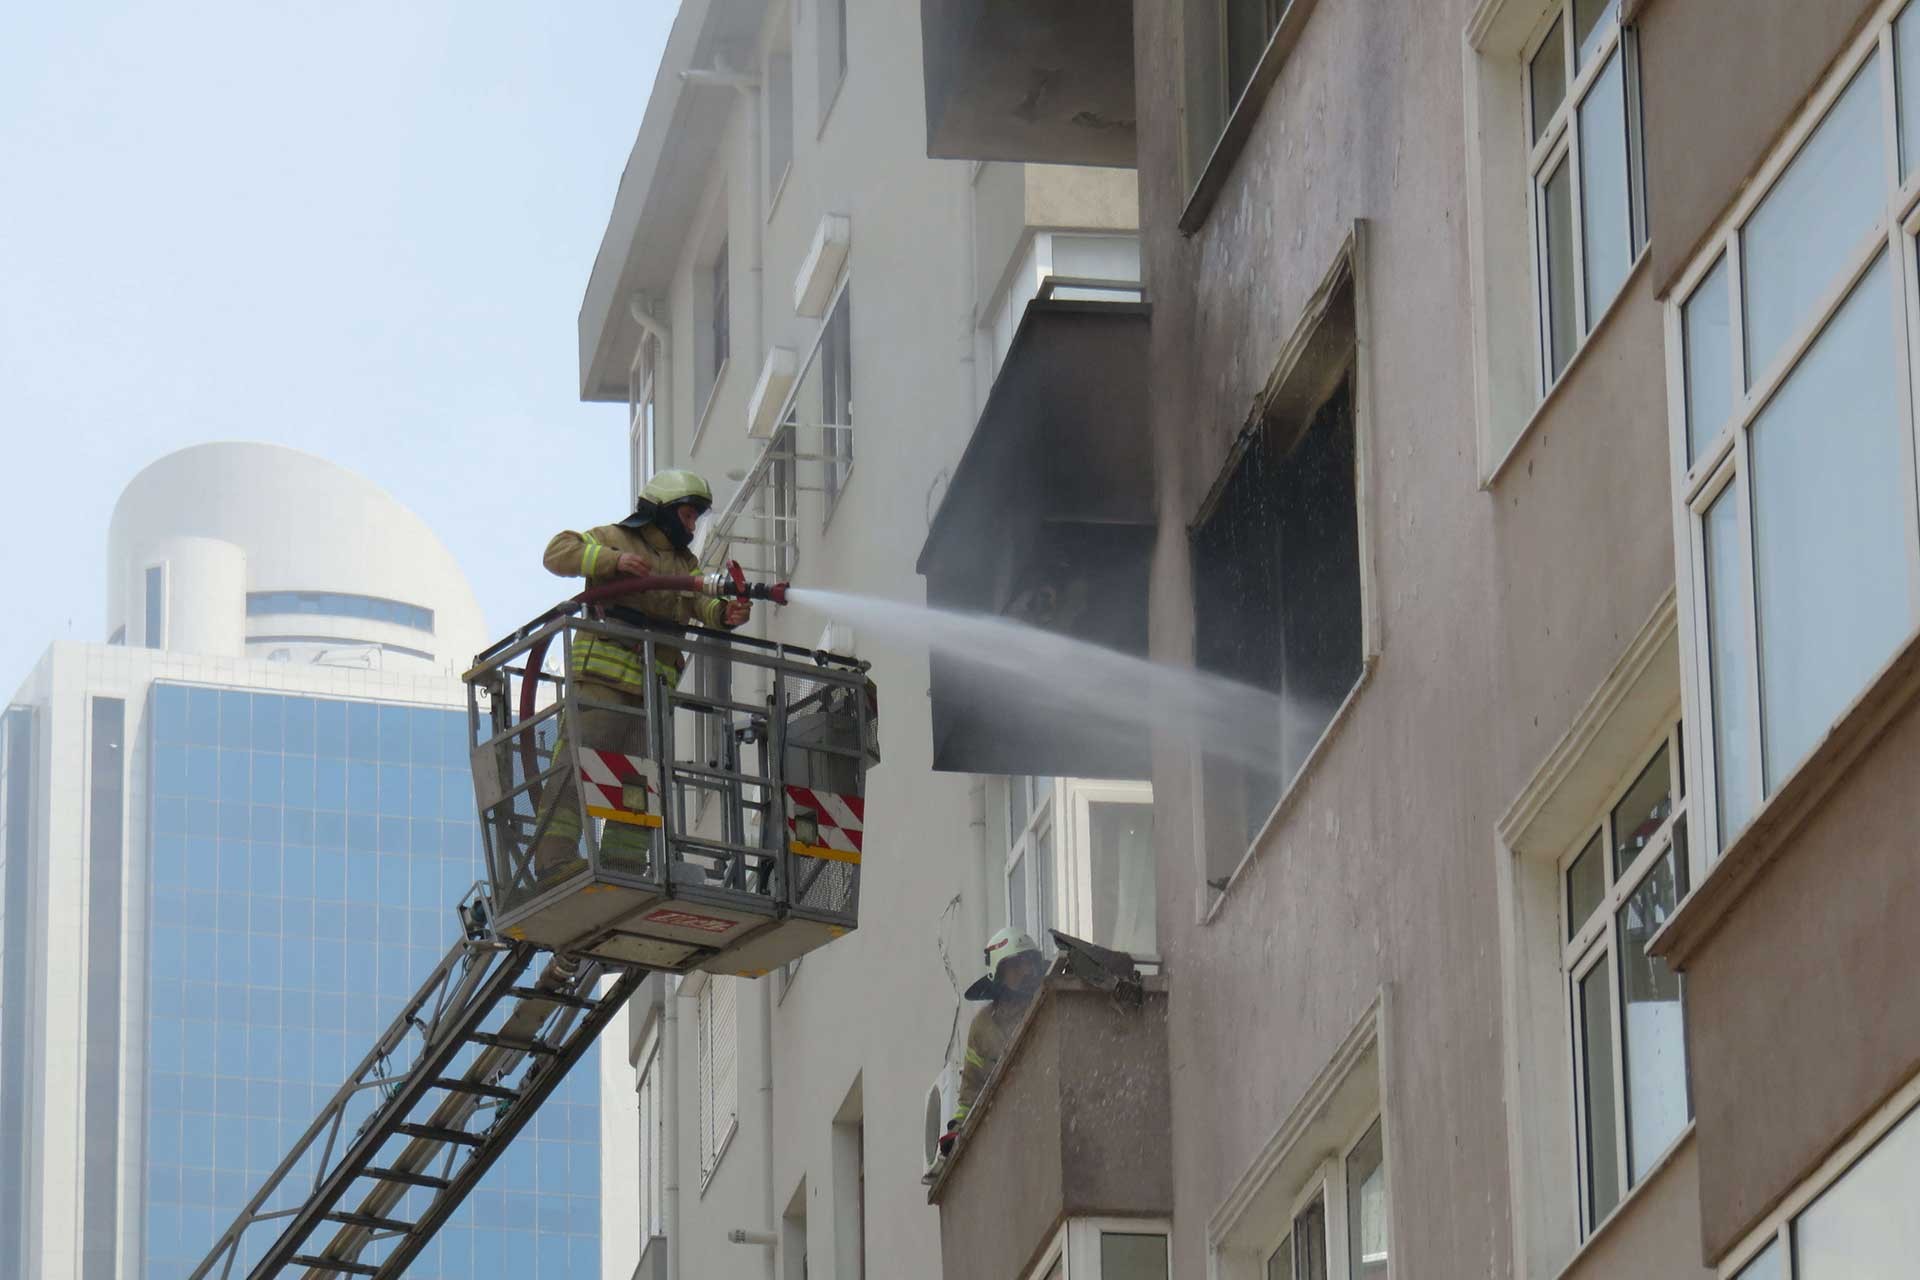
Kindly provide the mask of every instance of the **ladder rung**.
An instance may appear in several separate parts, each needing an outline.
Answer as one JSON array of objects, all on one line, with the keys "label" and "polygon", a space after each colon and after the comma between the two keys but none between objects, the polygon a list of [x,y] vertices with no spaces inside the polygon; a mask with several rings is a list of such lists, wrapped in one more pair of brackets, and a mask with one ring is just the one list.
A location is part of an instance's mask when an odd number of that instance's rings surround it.
[{"label": "ladder rung", "polygon": [[541,990],[533,988],[517,987],[511,989],[511,994],[524,1001],[540,1001],[582,1009],[589,1010],[596,1007],[597,1002],[592,999],[559,992]]},{"label": "ladder rung", "polygon": [[475,1147],[482,1145],[484,1141],[483,1135],[455,1129],[412,1123],[404,1123],[396,1127],[397,1131],[408,1136],[429,1139],[446,1143],[455,1143]]},{"label": "ladder rung", "polygon": [[333,1211],[324,1215],[328,1220],[371,1230],[394,1232],[403,1234],[411,1232],[416,1224],[354,1212]]},{"label": "ladder rung", "polygon": [[551,1056],[556,1052],[552,1047],[538,1040],[520,1040],[490,1032],[476,1032],[469,1035],[466,1039],[493,1047],[513,1051],[545,1056]]},{"label": "ladder rung", "polygon": [[446,1077],[440,1077],[433,1080],[433,1087],[449,1091],[499,1099],[505,1101],[514,1101],[520,1095],[514,1090],[495,1085]]},{"label": "ladder rung", "polygon": [[369,1167],[365,1172],[364,1176],[369,1179],[406,1184],[439,1190],[444,1190],[451,1185],[448,1180],[426,1174],[391,1168]]},{"label": "ladder rung", "polygon": [[369,1276],[376,1276],[380,1273],[377,1267],[358,1262],[330,1259],[307,1255],[296,1255],[290,1260],[296,1265],[327,1272]]}]

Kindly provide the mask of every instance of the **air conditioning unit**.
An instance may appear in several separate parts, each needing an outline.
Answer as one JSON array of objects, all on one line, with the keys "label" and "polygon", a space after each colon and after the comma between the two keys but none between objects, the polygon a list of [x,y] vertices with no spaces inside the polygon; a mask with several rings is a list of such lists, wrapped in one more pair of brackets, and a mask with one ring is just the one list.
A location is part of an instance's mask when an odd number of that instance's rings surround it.
[{"label": "air conditioning unit", "polygon": [[827,214],[820,221],[806,257],[796,276],[793,297],[795,314],[805,317],[819,317],[824,313],[850,249],[851,225],[847,215]]},{"label": "air conditioning unit", "polygon": [[923,1154],[925,1173],[929,1178],[937,1171],[941,1158],[939,1140],[946,1130],[947,1124],[957,1107],[961,1071],[951,1062],[943,1067],[928,1091],[926,1101]]},{"label": "air conditioning unit", "polygon": [[776,346],[770,349],[749,401],[748,412],[748,435],[760,439],[769,439],[775,434],[779,411],[784,405],[797,375],[797,358],[794,349]]}]

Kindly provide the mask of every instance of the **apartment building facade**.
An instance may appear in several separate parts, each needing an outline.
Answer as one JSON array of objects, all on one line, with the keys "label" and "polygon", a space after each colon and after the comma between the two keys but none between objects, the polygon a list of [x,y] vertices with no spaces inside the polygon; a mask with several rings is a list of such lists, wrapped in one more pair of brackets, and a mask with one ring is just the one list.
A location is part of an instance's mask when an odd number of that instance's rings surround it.
[{"label": "apartment building facade", "polygon": [[[1910,769],[1920,543],[1914,472],[1915,130],[1920,13],[1901,3],[1743,4],[1696,0],[1456,0],[1443,4],[1236,0],[1076,7],[1073,40],[1035,12],[973,0],[922,0],[930,153],[1105,164],[1116,121],[1133,122],[1150,335],[1151,656],[1256,684],[1280,698],[1271,769],[1246,769],[1170,733],[1152,751],[1166,1057],[1135,1095],[1166,1106],[1165,1146],[1056,1143],[1041,1168],[1009,1176],[1024,1119],[1100,1116],[1058,1082],[1060,1028],[1087,1023],[1068,986],[1027,1023],[937,1193],[949,1275],[1270,1277],[1708,1275],[1748,1278],[1903,1275],[1918,1251],[1907,1209],[1920,1173],[1920,1040],[1900,942],[1916,885]],[[1144,1264],[1127,1238],[1165,1231],[1170,1254]],[[974,1243],[991,1222],[1015,1224],[989,1259]]]},{"label": "apartment building facade", "polygon": [[[579,314],[582,398],[624,404],[633,491],[659,468],[692,467],[713,483],[717,505],[698,546],[710,562],[738,559],[751,577],[914,605],[929,596],[916,564],[944,494],[971,472],[963,457],[1036,308],[1139,304],[1135,179],[1124,165],[1070,168],[929,160],[924,151],[918,17],[911,7],[871,0],[688,0],[679,7]],[[621,1120],[642,1134],[630,1181],[641,1203],[633,1240],[608,1241],[649,1276],[938,1275],[939,1218],[925,1199],[928,1108],[949,1108],[971,1006],[959,994],[980,973],[983,940],[1010,916],[1037,937],[1051,924],[1153,954],[1151,796],[1144,770],[1061,778],[1048,760],[987,758],[925,695],[945,678],[922,635],[889,611],[845,602],[759,610],[749,632],[867,659],[879,691],[881,765],[868,778],[859,930],[772,975],[648,981],[626,1014],[632,1092]],[[981,563],[1020,569],[1021,538],[989,522],[954,531]]]}]

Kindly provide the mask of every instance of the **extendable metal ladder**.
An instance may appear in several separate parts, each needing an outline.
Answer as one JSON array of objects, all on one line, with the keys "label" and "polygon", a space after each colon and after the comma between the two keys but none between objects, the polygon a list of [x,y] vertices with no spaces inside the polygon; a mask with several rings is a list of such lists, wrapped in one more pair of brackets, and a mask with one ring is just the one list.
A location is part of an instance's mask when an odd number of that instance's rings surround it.
[{"label": "extendable metal ladder", "polygon": [[643,968],[616,969],[592,960],[560,957],[527,943],[500,943],[488,928],[489,899],[476,887],[460,905],[464,933],[191,1276],[196,1279],[245,1275],[257,1280],[294,1273],[316,1280],[334,1276],[399,1277],[541,1106],[645,976]]}]

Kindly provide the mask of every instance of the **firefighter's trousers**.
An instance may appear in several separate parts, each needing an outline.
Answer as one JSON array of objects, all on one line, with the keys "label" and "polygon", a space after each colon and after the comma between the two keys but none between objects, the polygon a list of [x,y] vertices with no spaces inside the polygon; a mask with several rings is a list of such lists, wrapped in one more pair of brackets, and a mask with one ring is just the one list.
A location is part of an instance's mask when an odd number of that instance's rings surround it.
[{"label": "firefighter's trousers", "polygon": [[[562,711],[553,756],[566,764],[542,801],[538,826],[545,828],[533,851],[533,871],[537,881],[569,869],[568,863],[583,857],[578,765],[571,755],[575,727]],[[582,747],[631,755],[645,755],[649,748],[643,695],[614,686],[584,681],[579,685],[577,734]],[[600,837],[603,860],[628,863],[632,870],[644,866],[650,853],[652,833],[648,828],[608,820]]]}]

